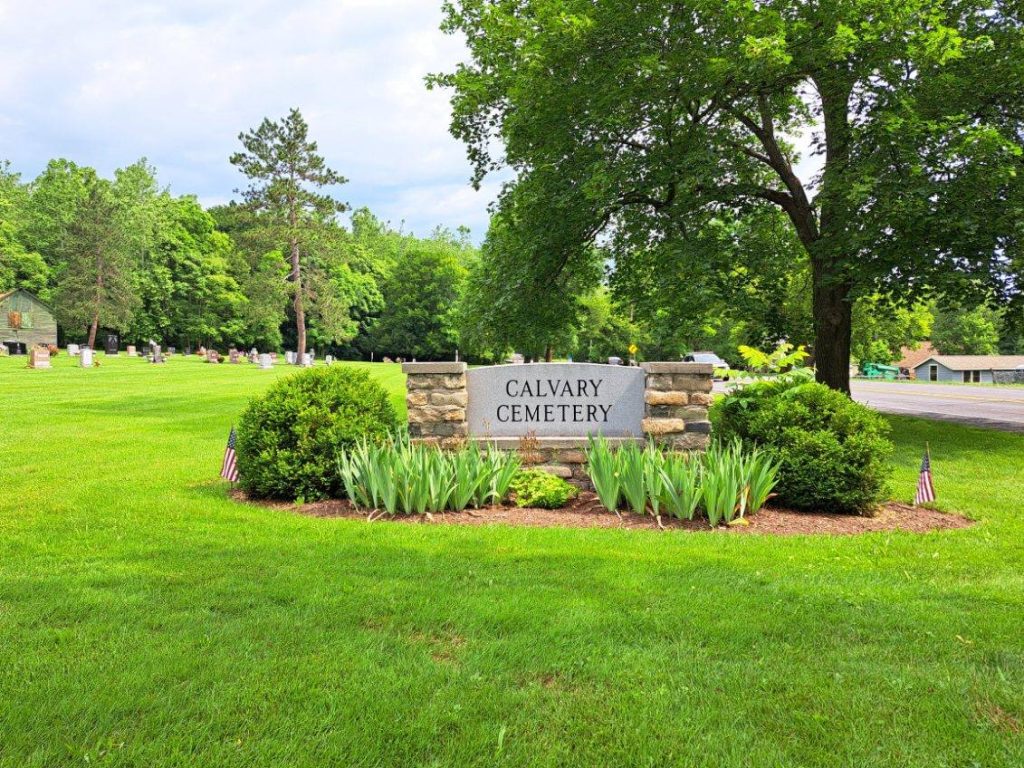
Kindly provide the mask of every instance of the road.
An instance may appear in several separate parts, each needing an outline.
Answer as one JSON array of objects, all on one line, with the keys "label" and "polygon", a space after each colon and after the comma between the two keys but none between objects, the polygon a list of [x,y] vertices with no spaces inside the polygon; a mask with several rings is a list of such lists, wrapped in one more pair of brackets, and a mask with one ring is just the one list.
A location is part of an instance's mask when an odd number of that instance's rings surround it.
[{"label": "road", "polygon": [[[932,384],[909,382],[886,382],[854,380],[851,388],[854,399],[882,412],[949,421],[975,426],[1024,433],[1024,387],[998,387],[991,385]],[[715,382],[715,391],[724,393],[728,388],[727,384]]]},{"label": "road", "polygon": [[1024,433],[1024,387],[998,387],[991,385],[977,385],[931,384],[908,382],[855,381],[851,388],[854,399],[882,412],[909,415],[951,421],[970,425]]}]

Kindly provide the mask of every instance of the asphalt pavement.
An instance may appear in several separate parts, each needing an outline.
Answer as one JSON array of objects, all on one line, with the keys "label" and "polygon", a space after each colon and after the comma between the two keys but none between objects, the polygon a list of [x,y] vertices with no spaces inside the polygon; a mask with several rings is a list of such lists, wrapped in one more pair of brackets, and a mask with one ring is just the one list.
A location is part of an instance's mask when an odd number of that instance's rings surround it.
[{"label": "asphalt pavement", "polygon": [[[1010,386],[917,383],[913,381],[890,382],[855,380],[851,384],[853,398],[881,412],[941,420],[999,430],[1024,433],[1024,387]],[[715,392],[725,392],[729,385],[716,381]]]},{"label": "asphalt pavement", "polygon": [[851,384],[853,398],[881,412],[915,416],[1016,432],[1024,432],[1024,387],[987,385],[935,384],[911,382],[886,382],[854,380]]}]

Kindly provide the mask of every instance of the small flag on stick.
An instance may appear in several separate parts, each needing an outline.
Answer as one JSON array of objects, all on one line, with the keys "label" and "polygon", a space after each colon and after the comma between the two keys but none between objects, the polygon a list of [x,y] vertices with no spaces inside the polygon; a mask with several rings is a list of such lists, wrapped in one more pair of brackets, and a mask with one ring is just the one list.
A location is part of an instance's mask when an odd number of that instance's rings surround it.
[{"label": "small flag on stick", "polygon": [[925,503],[930,503],[935,501],[936,497],[931,474],[930,455],[930,450],[926,443],[926,450],[922,461],[914,503],[915,507]]},{"label": "small flag on stick", "polygon": [[229,480],[229,482],[234,483],[238,481],[238,472],[237,468],[235,447],[236,443],[236,433],[234,427],[232,426],[226,447],[220,475],[221,477]]}]

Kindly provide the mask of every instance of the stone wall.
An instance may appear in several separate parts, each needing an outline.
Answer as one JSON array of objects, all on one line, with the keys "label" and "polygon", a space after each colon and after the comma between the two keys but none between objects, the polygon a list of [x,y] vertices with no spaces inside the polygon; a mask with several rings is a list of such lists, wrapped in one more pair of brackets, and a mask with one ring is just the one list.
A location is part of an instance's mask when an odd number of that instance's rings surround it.
[{"label": "stone wall", "polygon": [[[405,363],[402,370],[407,376],[407,405],[410,437],[420,442],[435,444],[447,449],[458,447],[470,439],[490,444],[502,450],[515,450],[522,456],[524,464],[544,470],[583,486],[588,485],[584,451],[587,438],[537,438],[528,433],[516,438],[479,435],[469,436],[466,417],[467,397],[466,363],[443,362],[439,363]],[[712,396],[712,366],[708,364],[671,362],[642,363],[645,376],[643,434],[635,437],[609,438],[610,444],[621,445],[630,441],[644,443],[649,439],[675,450],[704,450],[708,445],[711,431],[708,412]]]}]

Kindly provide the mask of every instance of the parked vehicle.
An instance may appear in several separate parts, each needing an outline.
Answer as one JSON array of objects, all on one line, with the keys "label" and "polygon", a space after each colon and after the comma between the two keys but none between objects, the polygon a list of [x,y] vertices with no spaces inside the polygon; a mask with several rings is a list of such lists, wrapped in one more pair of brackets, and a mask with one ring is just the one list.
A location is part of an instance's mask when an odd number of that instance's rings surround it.
[{"label": "parked vehicle", "polygon": [[713,376],[717,378],[726,378],[731,367],[715,353],[708,351],[699,351],[688,354],[683,357],[683,362],[710,363],[713,367]]}]

